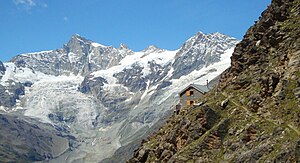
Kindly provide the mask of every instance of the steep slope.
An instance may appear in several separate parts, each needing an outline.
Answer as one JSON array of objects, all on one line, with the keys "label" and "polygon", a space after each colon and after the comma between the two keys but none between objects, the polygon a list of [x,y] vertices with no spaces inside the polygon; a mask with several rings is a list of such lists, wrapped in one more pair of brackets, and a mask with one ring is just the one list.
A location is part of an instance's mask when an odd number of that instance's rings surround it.
[{"label": "steep slope", "polygon": [[5,109],[2,107],[11,107],[15,106],[17,101],[20,97],[22,94],[23,96],[25,92],[24,88],[25,89],[23,85],[19,82],[9,78],[6,74],[9,74],[5,72],[9,71],[1,61],[0,62],[0,110],[1,110]]},{"label": "steep slope", "polygon": [[[105,158],[112,156],[118,162],[129,157],[139,142],[160,126],[171,113],[173,108],[178,102],[178,91],[189,84],[195,82],[206,85],[206,80],[212,80],[227,68],[230,64],[230,57],[238,40],[222,34],[204,34],[199,32],[185,43],[183,47],[190,46],[174,51],[161,49],[152,45],[139,52],[133,52],[123,44],[118,49],[97,44],[77,35],[72,36],[71,40],[62,49],[46,52],[23,54],[14,58],[8,63],[4,63],[6,71],[1,80],[0,84],[7,84],[10,79],[18,82],[25,88],[25,94],[12,106],[0,107],[8,114],[14,112],[37,119],[55,126],[63,132],[75,136],[70,151],[65,152],[62,156],[51,161],[56,162],[98,162]],[[192,67],[183,68],[187,70],[179,75],[174,64],[180,61],[189,63],[196,55],[204,59],[194,63]],[[122,157],[113,155],[116,150]]]},{"label": "steep slope", "polygon": [[42,160],[55,158],[65,152],[69,147],[69,143],[68,139],[63,137],[49,125],[44,124],[31,119],[19,116],[13,115],[0,114],[0,138],[0,162],[25,162],[42,161]]},{"label": "steep slope", "polygon": [[135,153],[133,158],[128,162],[220,162],[224,161],[233,162],[300,162],[300,98],[299,94],[300,86],[299,75],[300,69],[300,24],[300,0],[273,0],[267,10],[263,12],[261,18],[249,29],[241,42],[237,45],[231,58],[231,66],[221,76],[220,83],[211,91],[200,100],[204,102],[203,106],[193,108],[187,111],[183,111],[178,115],[173,115],[161,129],[144,141],[139,149]]},{"label": "steep slope", "polygon": [[1,61],[0,62],[0,79],[1,79],[6,70],[5,67]]},{"label": "steep slope", "polygon": [[18,99],[19,101],[20,97],[20,96],[25,94],[25,89],[23,85],[20,82],[16,82],[12,80],[8,80],[10,81],[5,82],[4,86],[3,84],[2,86],[0,82],[0,107],[2,110],[1,106],[6,107],[12,107],[16,105]]}]

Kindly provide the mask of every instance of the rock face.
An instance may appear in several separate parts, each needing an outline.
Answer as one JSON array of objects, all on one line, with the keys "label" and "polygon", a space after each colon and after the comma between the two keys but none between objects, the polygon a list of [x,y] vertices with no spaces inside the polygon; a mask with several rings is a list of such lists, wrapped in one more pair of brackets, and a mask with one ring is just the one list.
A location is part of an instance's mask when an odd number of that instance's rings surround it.
[{"label": "rock face", "polygon": [[195,36],[186,41],[176,55],[176,59],[172,66],[174,69],[173,78],[178,78],[185,74],[187,74],[193,71],[196,66],[198,70],[203,67],[220,61],[220,55],[230,48],[239,42],[235,39],[219,33],[215,33],[207,35],[200,32],[198,32]]},{"label": "rock face", "polygon": [[79,88],[79,91],[83,93],[87,93],[93,91],[92,94],[97,94],[101,92],[102,88],[105,85],[103,84],[107,84],[107,81],[103,78],[102,77],[98,77],[94,78],[94,76],[86,76],[81,84]]},{"label": "rock face", "polygon": [[6,70],[6,69],[3,63],[0,61],[0,80],[4,74]]},{"label": "rock face", "polygon": [[6,82],[8,84],[4,86],[0,84],[0,106],[11,107],[15,105],[17,100],[19,99],[20,95],[24,95],[25,93],[25,89],[23,85],[19,82],[13,81],[14,80],[10,80]]},{"label": "rock face", "polygon": [[123,45],[118,49],[114,48],[110,46],[104,46],[86,39],[76,34],[72,36],[68,43],[60,49],[35,53],[23,54],[13,58],[10,62],[13,62],[20,67],[26,67],[43,73],[57,76],[60,75],[78,74],[83,75],[87,75],[91,72],[108,68],[117,65],[121,59],[128,55],[132,54],[132,51],[125,46],[127,45]]},{"label": "rock face", "polygon": [[[155,143],[150,142],[152,144],[144,143],[151,146],[142,149],[134,153],[135,158],[130,161],[135,162],[146,162],[148,158],[153,156],[162,161],[163,162],[174,161],[173,156],[179,151],[189,144],[195,141],[205,134],[207,131],[211,130],[214,125],[218,125],[220,129],[226,130],[227,121],[219,124],[215,124],[220,120],[220,115],[219,115],[209,107],[206,106],[201,108],[201,110],[193,110],[193,113],[197,113],[190,116],[181,117],[186,114],[182,112],[178,115],[173,115],[168,122],[168,126],[165,126],[156,132],[156,134],[150,139],[155,139],[158,141]],[[217,135],[215,133],[215,139],[205,143],[199,147],[199,149],[209,144],[211,146],[218,146],[222,138],[220,138],[221,134]],[[198,123],[192,123],[196,121]]]},{"label": "rock face", "polygon": [[[299,96],[300,60],[300,28],[299,24],[300,18],[300,2],[296,0],[273,0],[270,6],[262,14],[261,18],[248,30],[243,39],[236,47],[231,58],[231,65],[221,76],[217,87],[204,96],[200,101],[205,101],[204,106],[197,107],[186,112],[182,112],[178,115],[173,115],[161,129],[144,141],[139,149],[135,151],[134,156],[127,162],[234,162],[300,162],[300,100]],[[208,110],[213,113],[211,118],[206,116]],[[213,121],[208,127],[204,124]]]},{"label": "rock face", "polygon": [[58,156],[65,152],[69,148],[68,139],[57,135],[58,134],[50,125],[46,125],[28,118],[13,116],[4,114],[0,114],[0,127],[1,131],[0,134],[1,139],[0,140],[1,144],[0,149],[0,162],[28,162],[41,161],[46,159],[50,159]]}]

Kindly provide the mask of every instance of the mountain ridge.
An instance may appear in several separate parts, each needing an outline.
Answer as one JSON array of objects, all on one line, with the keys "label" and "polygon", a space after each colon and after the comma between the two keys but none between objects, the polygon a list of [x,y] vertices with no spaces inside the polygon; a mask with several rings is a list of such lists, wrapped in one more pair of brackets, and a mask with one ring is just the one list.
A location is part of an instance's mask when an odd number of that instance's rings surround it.
[{"label": "mountain ridge", "polygon": [[[164,122],[164,117],[168,117],[178,100],[178,91],[187,85],[194,82],[205,85],[207,80],[212,80],[229,66],[229,58],[238,40],[231,37],[219,34],[215,37],[203,34],[207,41],[202,43],[200,39],[190,45],[186,53],[183,48],[177,58],[178,50],[170,51],[157,48],[153,46],[149,46],[147,51],[134,52],[123,44],[118,48],[102,45],[86,39],[78,35],[73,35],[68,43],[59,49],[45,52],[24,54],[15,57],[10,62],[4,63],[6,70],[1,80],[0,84],[7,85],[9,80],[13,80],[19,83],[25,94],[13,96],[15,103],[8,107],[1,106],[1,111],[19,114],[34,118],[44,123],[49,123],[57,128],[63,134],[73,137],[70,149],[53,161],[61,162],[66,159],[76,161],[97,162],[112,156],[114,152],[127,151],[123,158],[128,158],[136,145],[141,140]],[[181,72],[175,64],[179,59],[187,65],[192,62],[192,66],[180,66]],[[201,60],[194,62],[195,56],[202,56]],[[6,92],[7,88],[1,86],[0,91]],[[11,97],[4,93],[5,98]],[[75,157],[78,153],[81,156]]]}]

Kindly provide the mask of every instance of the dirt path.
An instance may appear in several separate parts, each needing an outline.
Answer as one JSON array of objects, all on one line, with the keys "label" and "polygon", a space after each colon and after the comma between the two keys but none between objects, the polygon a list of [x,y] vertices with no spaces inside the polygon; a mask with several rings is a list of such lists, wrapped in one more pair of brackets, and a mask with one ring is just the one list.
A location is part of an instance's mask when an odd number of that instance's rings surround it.
[{"label": "dirt path", "polygon": [[[257,120],[262,119],[263,119],[269,122],[275,124],[273,125],[279,126],[279,124],[278,124],[272,120],[261,117],[254,114],[246,107],[241,105],[234,100],[232,99],[231,98],[226,92],[224,92],[220,93],[235,105],[239,107],[240,107],[245,110],[246,114]],[[296,128],[298,127],[296,127],[291,124],[287,124],[288,128],[292,130],[298,134],[300,137],[300,131]],[[285,127],[283,126],[281,125],[281,127]]]}]

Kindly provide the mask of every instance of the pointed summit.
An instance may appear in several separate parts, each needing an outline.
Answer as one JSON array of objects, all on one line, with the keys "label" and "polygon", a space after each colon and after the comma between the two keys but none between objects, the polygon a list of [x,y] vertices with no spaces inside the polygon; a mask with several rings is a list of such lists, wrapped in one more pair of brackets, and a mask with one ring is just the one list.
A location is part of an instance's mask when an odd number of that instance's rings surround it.
[{"label": "pointed summit", "polygon": [[183,48],[187,49],[200,42],[205,43],[207,39],[207,35],[200,31],[198,32],[193,36],[186,41],[183,45],[182,48]]},{"label": "pointed summit", "polygon": [[142,50],[142,52],[149,53],[157,52],[158,53],[165,51],[164,49],[159,48],[154,45],[151,45],[146,48],[147,49]]},{"label": "pointed summit", "polygon": [[81,36],[78,34],[73,34],[69,42],[71,41],[82,42],[86,42],[84,43],[88,42],[92,42],[91,41],[87,39],[82,36]]},{"label": "pointed summit", "polygon": [[199,36],[197,37],[205,35],[203,32],[199,31],[198,31],[195,36]]},{"label": "pointed summit", "polygon": [[181,48],[180,51],[187,51],[187,49],[193,48],[197,47],[201,49],[205,49],[206,46],[212,46],[216,44],[222,43],[227,44],[231,46],[236,44],[238,41],[238,40],[232,37],[217,32],[210,34],[204,34],[204,33],[199,31],[193,36],[186,41]]},{"label": "pointed summit", "polygon": [[78,34],[73,34],[72,37],[82,37]]},{"label": "pointed summit", "polygon": [[[91,45],[92,41],[89,40],[83,37],[78,34],[73,34],[75,35],[72,35],[70,40],[68,42],[64,47],[65,48],[68,50],[75,52],[76,52],[76,50],[84,48],[86,52],[88,50],[90,45]],[[85,47],[82,47],[83,46]]]},{"label": "pointed summit", "polygon": [[128,46],[126,44],[122,43],[121,42],[119,49],[122,50],[129,50]]},{"label": "pointed summit", "polygon": [[223,36],[225,35],[219,32],[215,32],[211,34],[214,35],[219,36],[217,35],[222,36]]},{"label": "pointed summit", "polygon": [[231,39],[229,38],[235,39],[227,35],[223,34],[219,32],[215,32],[213,33],[208,35],[209,38],[214,39]]}]

